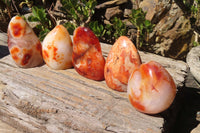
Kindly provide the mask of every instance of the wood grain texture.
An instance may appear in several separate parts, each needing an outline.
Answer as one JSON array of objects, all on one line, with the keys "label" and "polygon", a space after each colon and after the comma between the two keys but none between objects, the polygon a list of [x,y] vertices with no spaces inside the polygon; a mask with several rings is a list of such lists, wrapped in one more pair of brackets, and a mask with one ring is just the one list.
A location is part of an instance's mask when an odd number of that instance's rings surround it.
[{"label": "wood grain texture", "polygon": [[[122,92],[118,92],[108,88],[104,80],[100,82],[87,79],[79,75],[74,69],[60,70],[53,70],[44,65],[33,68],[25,69],[17,67],[12,60],[10,55],[0,58],[0,119],[8,123],[12,126],[24,132],[41,133],[85,132],[90,133],[96,132],[99,133],[119,132],[128,133],[128,132],[135,133],[158,133],[162,132],[164,122],[164,118],[160,115],[154,116],[144,114],[137,111],[132,107],[127,98],[127,94]],[[174,79],[178,89],[182,88],[187,75],[188,67],[184,62],[178,61],[148,53],[140,52],[143,62],[146,62],[150,60],[154,60],[162,64],[167,69]],[[103,54],[106,57],[111,47],[111,45],[101,43]]]},{"label": "wood grain texture", "polygon": [[4,122],[0,121],[0,132],[3,133],[23,133],[14,128]]}]

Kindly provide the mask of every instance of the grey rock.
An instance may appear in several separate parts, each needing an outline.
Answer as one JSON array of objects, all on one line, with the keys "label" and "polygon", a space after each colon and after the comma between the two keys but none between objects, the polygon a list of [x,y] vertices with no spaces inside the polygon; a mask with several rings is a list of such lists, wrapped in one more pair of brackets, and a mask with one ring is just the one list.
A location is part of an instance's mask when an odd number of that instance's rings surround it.
[{"label": "grey rock", "polygon": [[[174,3],[171,6],[169,12],[168,9],[169,6],[162,6],[166,8],[165,10],[161,11],[161,9],[156,9],[160,11],[160,15],[161,14],[165,14],[164,16],[162,15],[159,16],[157,12],[156,15],[150,15],[148,16],[153,16],[155,17],[151,17],[153,22],[158,22],[159,23],[155,23],[155,27],[153,32],[150,35],[150,41],[152,45],[156,44],[157,42],[157,45],[153,47],[153,50],[157,53],[161,54],[164,56],[166,56],[181,59],[185,58],[182,53],[189,51],[189,45],[190,45],[193,33],[192,32],[189,20],[185,18],[181,9]],[[161,13],[161,12],[167,12],[165,13]],[[148,9],[147,16],[149,11]],[[160,8],[162,7],[161,5]]]},{"label": "grey rock", "polygon": [[196,46],[198,47],[193,47],[190,51],[187,56],[186,61],[190,68],[190,70],[192,74],[199,83],[200,83],[200,46]]},{"label": "grey rock", "polygon": [[124,12],[124,17],[128,18],[132,11],[130,10],[132,9],[125,9]]},{"label": "grey rock", "polygon": [[162,18],[170,9],[172,4],[171,5],[171,0],[161,0],[163,1],[159,0],[145,0],[141,2],[139,6],[139,7],[143,9],[143,11],[147,12],[146,17],[146,19],[152,21],[154,23],[155,23],[159,22]]},{"label": "grey rock", "polygon": [[112,7],[114,6],[123,4],[128,2],[130,0],[112,0],[108,1],[96,6],[97,9],[105,8]]},{"label": "grey rock", "polygon": [[119,9],[121,8],[118,6],[110,8],[108,8],[106,10],[105,17],[108,21],[109,20],[114,17],[116,16],[121,17],[119,16],[123,16],[123,11]]}]

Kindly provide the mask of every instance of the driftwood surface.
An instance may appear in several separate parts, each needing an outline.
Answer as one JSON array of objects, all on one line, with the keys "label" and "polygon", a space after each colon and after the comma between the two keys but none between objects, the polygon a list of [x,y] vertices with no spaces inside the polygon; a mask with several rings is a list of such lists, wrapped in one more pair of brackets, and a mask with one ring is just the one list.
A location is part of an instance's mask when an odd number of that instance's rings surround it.
[{"label": "driftwood surface", "polygon": [[[25,69],[17,67],[9,55],[0,58],[0,119],[5,122],[21,131],[35,133],[45,132],[50,133],[77,132],[85,132],[90,133],[97,132],[101,133],[103,132],[107,133],[111,132],[136,133],[160,133],[164,127],[165,119],[162,115],[154,116],[141,113],[135,110],[128,101],[126,93],[114,91],[107,87],[105,81],[94,81],[80,76],[73,68],[65,70],[53,70],[44,65],[38,67]],[[143,62],[154,60],[162,64],[169,72],[172,75],[179,91],[184,85],[185,79],[187,75],[188,68],[187,64],[181,61],[178,61],[148,53],[140,52],[141,57]],[[0,52],[6,45],[7,36],[0,34]],[[111,47],[111,45],[101,43],[103,54],[106,57]]]}]

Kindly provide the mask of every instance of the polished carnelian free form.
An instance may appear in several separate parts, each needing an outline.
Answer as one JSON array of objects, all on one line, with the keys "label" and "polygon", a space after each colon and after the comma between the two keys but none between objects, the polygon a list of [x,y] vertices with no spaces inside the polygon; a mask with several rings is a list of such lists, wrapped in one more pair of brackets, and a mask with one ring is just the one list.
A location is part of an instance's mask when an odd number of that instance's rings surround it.
[{"label": "polished carnelian free form", "polygon": [[73,67],[72,66],[72,48],[73,46],[72,41],[69,34],[67,30],[64,26],[60,25],[58,25],[51,31],[50,31],[44,39],[42,47],[42,51],[44,60],[47,65],[48,66],[53,69],[57,70],[61,70],[69,68]]},{"label": "polished carnelian free form", "polygon": [[127,85],[129,77],[135,68],[138,68],[141,64],[141,60],[137,50],[132,41],[125,36],[120,36],[122,37],[119,37],[112,47],[108,55],[105,66],[104,74],[107,85],[112,89],[119,91],[127,91]]},{"label": "polished carnelian free form", "polygon": [[40,42],[38,38],[32,29],[24,19],[18,16],[16,16],[12,18],[8,26],[8,33],[7,31],[8,37],[8,47],[13,60],[14,60],[17,66],[25,68],[28,68],[37,66],[43,63],[42,52],[42,47]]},{"label": "polished carnelian free form", "polygon": [[72,60],[75,70],[81,75],[87,78],[95,80],[103,80],[104,78],[104,70],[105,60],[103,56],[102,55],[101,47],[98,39],[95,35],[89,28],[83,27],[79,27],[75,29],[73,39],[73,44],[74,42],[73,49]]},{"label": "polished carnelian free form", "polygon": [[164,67],[162,67],[159,63],[152,61],[149,62],[141,65],[140,68],[134,70],[129,79],[128,84],[128,91],[127,91],[130,103],[138,110],[144,113],[152,114],[156,114],[161,112],[167,109],[172,103],[175,97],[176,93],[176,86],[171,76]]}]

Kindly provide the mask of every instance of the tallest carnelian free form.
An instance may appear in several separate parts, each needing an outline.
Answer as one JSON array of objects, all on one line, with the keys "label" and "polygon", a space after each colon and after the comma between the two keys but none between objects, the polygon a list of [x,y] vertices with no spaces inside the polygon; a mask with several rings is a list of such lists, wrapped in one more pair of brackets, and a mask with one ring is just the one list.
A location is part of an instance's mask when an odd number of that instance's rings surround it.
[{"label": "tallest carnelian free form", "polygon": [[83,27],[77,27],[79,28],[75,29],[73,39],[73,49],[72,60],[75,70],[81,75],[90,79],[97,80],[103,80],[104,78],[104,70],[105,60],[102,54],[100,43],[98,39],[93,32],[89,28]]},{"label": "tallest carnelian free form", "polygon": [[28,68],[37,66],[43,63],[42,52],[42,47],[40,42],[38,38],[32,29],[24,19],[18,16],[16,16],[11,19],[11,20],[8,27],[8,47],[13,60],[14,60],[17,66],[25,68]]}]

